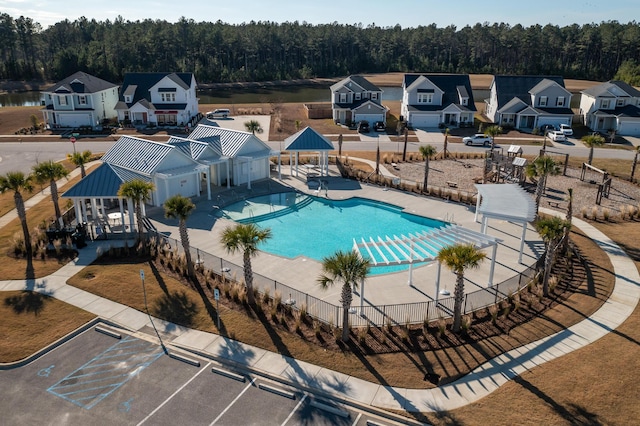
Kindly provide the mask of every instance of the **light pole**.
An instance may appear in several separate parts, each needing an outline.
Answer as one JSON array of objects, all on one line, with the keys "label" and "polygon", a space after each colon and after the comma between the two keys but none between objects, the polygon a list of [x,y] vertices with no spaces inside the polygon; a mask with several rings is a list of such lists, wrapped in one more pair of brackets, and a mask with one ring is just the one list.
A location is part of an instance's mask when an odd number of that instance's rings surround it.
[{"label": "light pole", "polygon": [[160,344],[165,354],[168,354],[168,352],[155,325],[151,316],[148,309],[147,298],[146,294],[145,281],[145,274],[143,269],[140,269],[140,275],[142,283],[144,299],[145,309],[149,318],[153,328],[160,342]]}]

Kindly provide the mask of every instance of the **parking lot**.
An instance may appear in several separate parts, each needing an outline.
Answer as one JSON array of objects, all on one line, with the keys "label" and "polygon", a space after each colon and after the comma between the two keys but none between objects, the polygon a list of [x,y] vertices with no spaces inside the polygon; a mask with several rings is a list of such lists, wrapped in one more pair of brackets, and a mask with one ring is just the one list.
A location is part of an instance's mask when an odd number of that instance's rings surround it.
[{"label": "parking lot", "polygon": [[124,335],[119,339],[97,332],[92,328],[25,366],[0,372],[0,409],[3,414],[2,425],[43,424],[75,424],[172,425],[176,424],[201,425],[392,425],[399,424],[356,409],[318,398],[311,394],[254,376],[235,374],[214,362],[189,355],[188,360],[201,362],[199,367],[167,356],[159,345],[142,338]]}]

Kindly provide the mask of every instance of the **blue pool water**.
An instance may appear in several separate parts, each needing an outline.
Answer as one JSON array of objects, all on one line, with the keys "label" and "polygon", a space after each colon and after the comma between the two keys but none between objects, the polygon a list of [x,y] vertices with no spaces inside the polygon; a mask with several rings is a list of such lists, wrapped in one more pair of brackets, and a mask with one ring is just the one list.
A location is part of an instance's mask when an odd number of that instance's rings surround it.
[{"label": "blue pool water", "polygon": [[[365,240],[407,235],[443,227],[448,223],[403,212],[402,208],[385,203],[361,198],[354,198],[347,200],[330,200],[290,192],[257,197],[236,203],[224,208],[218,215],[243,223],[252,222],[263,228],[271,228],[273,237],[259,246],[260,250],[289,258],[304,256],[320,261],[338,250],[348,251],[352,250],[354,237],[359,243],[363,237]],[[371,268],[371,274],[389,273],[408,268],[407,264]]]}]

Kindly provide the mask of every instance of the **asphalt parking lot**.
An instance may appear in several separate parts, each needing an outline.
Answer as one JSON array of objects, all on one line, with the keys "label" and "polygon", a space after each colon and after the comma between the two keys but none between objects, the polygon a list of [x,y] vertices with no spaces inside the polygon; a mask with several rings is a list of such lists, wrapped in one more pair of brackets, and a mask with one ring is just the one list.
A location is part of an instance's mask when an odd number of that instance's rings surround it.
[{"label": "asphalt parking lot", "polygon": [[253,376],[219,374],[228,370],[209,360],[188,356],[189,360],[200,361],[200,367],[167,356],[158,345],[148,340],[123,334],[121,340],[98,332],[92,328],[25,366],[0,372],[0,409],[3,425],[48,424],[196,425],[394,425],[399,424],[350,407],[317,398],[305,392]]}]

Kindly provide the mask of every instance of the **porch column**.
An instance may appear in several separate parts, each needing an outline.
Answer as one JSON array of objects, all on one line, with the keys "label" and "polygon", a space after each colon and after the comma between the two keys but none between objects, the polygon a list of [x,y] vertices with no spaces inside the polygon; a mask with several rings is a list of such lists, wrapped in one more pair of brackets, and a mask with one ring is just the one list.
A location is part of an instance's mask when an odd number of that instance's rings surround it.
[{"label": "porch column", "polygon": [[95,222],[98,218],[98,215],[96,199],[95,198],[91,198],[91,202],[92,218]]},{"label": "porch column", "polygon": [[132,232],[135,228],[135,210],[133,201],[130,197],[127,200],[127,207],[129,214],[129,215],[130,228]]},{"label": "porch column", "polygon": [[293,161],[292,152],[290,152],[289,155],[290,174],[290,176],[293,176]]},{"label": "porch column", "polygon": [[487,216],[485,216],[483,215],[481,230],[482,233],[485,234],[487,233],[487,228],[488,220]]},{"label": "porch column", "polygon": [[359,313],[362,317],[363,315],[363,304],[364,296],[365,284],[365,280],[363,279],[361,280],[360,291],[360,311]]},{"label": "porch column", "polygon": [[120,220],[122,227],[122,232],[126,232],[125,219],[124,210],[123,199],[121,198],[118,199],[119,203],[120,219]]},{"label": "porch column", "polygon": [[230,189],[230,171],[229,173],[230,165],[230,159],[227,159],[226,162],[227,162],[226,167],[226,173],[227,189]]},{"label": "porch column", "polygon": [[207,189],[207,199],[210,200],[212,199],[211,192],[211,185],[210,172],[209,170],[206,174],[205,183],[206,181]]},{"label": "porch column", "polygon": [[83,221],[81,205],[81,200],[75,199],[74,200],[74,206],[77,224],[81,224]]},{"label": "porch column", "polygon": [[247,178],[248,182],[247,189],[251,190],[251,175],[252,159],[251,159],[247,161]]},{"label": "porch column", "polygon": [[436,289],[435,298],[436,302],[439,300],[440,290],[441,267],[441,262],[439,261],[438,260],[437,267],[436,285]]},{"label": "porch column", "polygon": [[480,193],[478,193],[477,198],[475,213],[474,220],[477,224],[478,222],[478,214],[481,201],[481,197]]},{"label": "porch column", "polygon": [[281,180],[282,180],[281,169],[281,152],[278,152],[278,179]]},{"label": "porch column", "polygon": [[525,241],[525,239],[527,228],[527,222],[523,222],[522,227],[522,233],[520,243],[520,247],[519,254],[518,263],[522,264],[522,258]]},{"label": "porch column", "polygon": [[84,223],[88,222],[87,212],[86,205],[86,199],[83,198],[81,201],[81,205],[82,217]]},{"label": "porch column", "polygon": [[497,250],[498,243],[496,241],[493,246],[493,249],[491,259],[491,263],[489,277],[488,286],[491,287],[493,286],[493,280],[495,267]]}]

